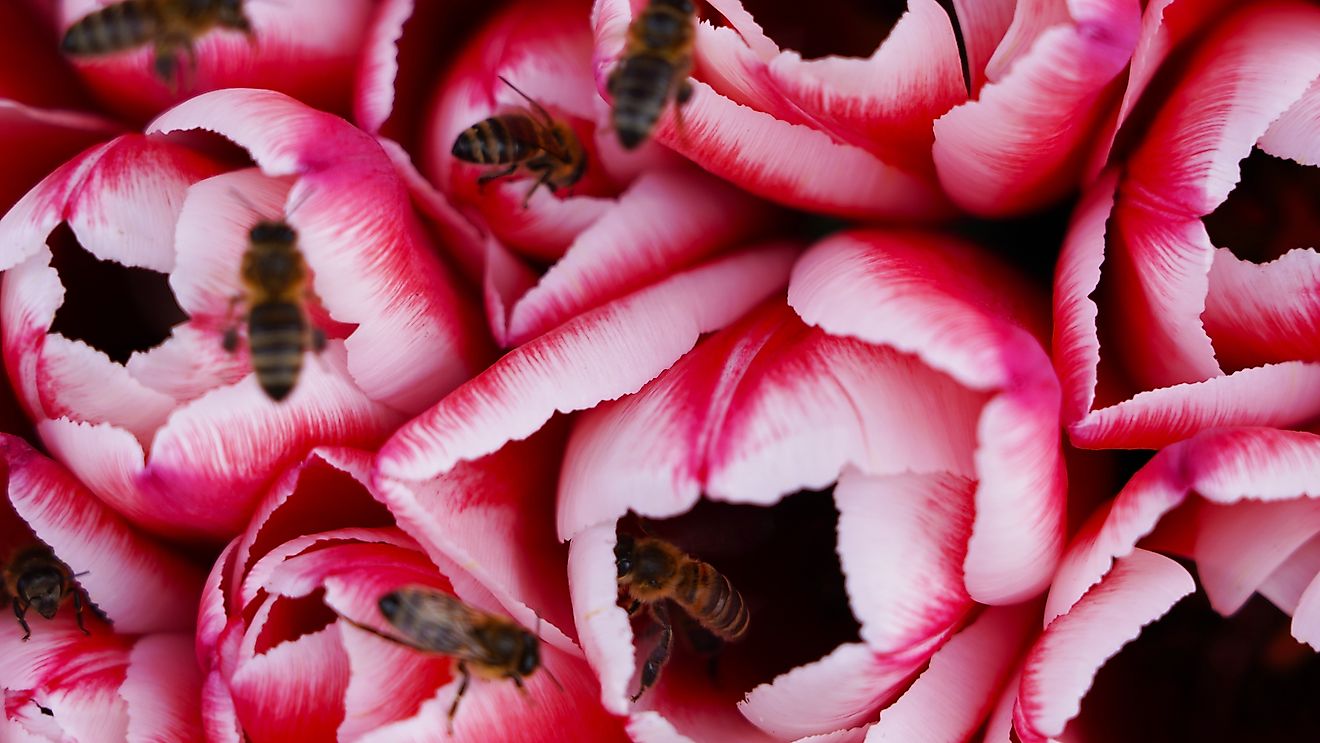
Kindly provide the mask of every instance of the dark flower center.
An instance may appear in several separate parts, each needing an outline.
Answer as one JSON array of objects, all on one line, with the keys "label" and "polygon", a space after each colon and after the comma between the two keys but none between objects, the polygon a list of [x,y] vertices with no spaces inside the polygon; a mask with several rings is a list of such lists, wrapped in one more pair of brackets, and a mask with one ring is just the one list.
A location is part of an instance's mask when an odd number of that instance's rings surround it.
[{"label": "dark flower center", "polygon": [[906,9],[905,0],[844,0],[806,5],[800,3],[763,0],[745,0],[744,5],[768,36],[783,49],[798,51],[805,60],[832,55],[868,57],[878,48]]},{"label": "dark flower center", "polygon": [[1229,249],[1240,259],[1256,263],[1267,263],[1294,249],[1320,247],[1320,168],[1302,165],[1292,160],[1274,157],[1254,148],[1252,153],[1241,162],[1241,180],[1228,197],[1215,211],[1203,219],[1212,244]]},{"label": "dark flower center", "polygon": [[133,353],[151,349],[168,338],[173,326],[186,320],[187,316],[174,299],[166,274],[146,269],[127,267],[111,261],[101,261],[82,248],[71,229],[62,223],[48,238],[47,243],[52,252],[52,265],[65,289],[64,301],[56,312],[50,330],[72,340],[79,340],[104,353],[118,363],[125,363]]}]

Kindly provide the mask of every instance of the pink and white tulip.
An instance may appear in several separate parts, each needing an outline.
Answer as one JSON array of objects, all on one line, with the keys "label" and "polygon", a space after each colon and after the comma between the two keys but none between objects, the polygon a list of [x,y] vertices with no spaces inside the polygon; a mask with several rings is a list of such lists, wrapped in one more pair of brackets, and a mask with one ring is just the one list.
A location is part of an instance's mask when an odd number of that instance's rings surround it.
[{"label": "pink and white tulip", "polygon": [[[477,310],[455,282],[380,145],[341,120],[270,91],[226,90],[194,98],[153,122],[146,135],[127,135],[87,151],[48,177],[0,221],[0,264],[7,268],[0,308],[6,366],[44,444],[103,500],[138,524],[161,533],[221,538],[238,532],[268,481],[318,444],[374,445],[408,416],[422,410],[482,366],[490,352]],[[239,265],[248,230],[258,219],[284,216],[299,233],[299,246],[312,272],[312,318],[331,338],[326,352],[308,360],[293,395],[278,405],[266,398],[251,375],[245,354],[231,355],[222,350],[222,335],[234,321],[232,299],[240,294]],[[217,133],[232,145],[220,145],[198,132]],[[118,339],[126,335],[141,345],[126,350]],[[104,295],[119,286],[131,296]],[[97,342],[121,356],[113,359]],[[62,276],[61,265],[77,268]]]},{"label": "pink and white tulip", "polygon": [[190,639],[204,574],[188,560],[149,539],[112,512],[69,473],[16,437],[0,435],[0,452],[6,471],[6,496],[0,502],[0,559],[38,539],[74,572],[91,605],[83,613],[88,635],[79,630],[71,602],[66,602],[51,621],[28,611],[31,636],[26,642],[16,621],[0,622],[0,687],[4,692],[5,727],[0,727],[0,740],[98,742],[201,739],[200,704],[201,675],[192,660]]},{"label": "pink and white tulip", "polygon": [[[937,700],[957,678],[974,679],[955,691],[957,714],[939,721],[953,737],[970,735],[983,721],[983,698],[1006,680],[1033,615],[1016,604],[1037,595],[1048,582],[1062,547],[1065,482],[1057,430],[1059,391],[1041,341],[1040,305],[1020,280],[975,248],[933,234],[860,231],[837,234],[809,250],[795,267],[786,305],[776,297],[708,339],[637,393],[591,410],[576,420],[560,477],[559,534],[570,542],[569,577],[582,644],[601,679],[606,709],[630,716],[630,731],[637,740],[785,740],[832,733],[848,739],[935,723]],[[671,664],[655,690],[630,707],[638,651],[625,611],[618,606],[612,545],[628,513],[647,519],[658,533],[697,542],[724,558],[734,576],[767,575],[745,590],[753,627],[743,646],[727,647],[718,685],[692,664]],[[822,598],[801,587],[776,589],[776,570],[791,576],[795,559],[828,561],[799,569],[823,583],[841,569],[846,591],[833,608],[861,626],[851,636],[810,615]],[[823,657],[800,654],[824,641]],[[803,546],[816,535],[825,550]],[[784,511],[815,513],[799,520]]]},{"label": "pink and white tulip", "polygon": [[[1089,448],[1159,448],[1216,425],[1300,427],[1320,416],[1320,308],[1314,286],[1320,273],[1320,257],[1305,229],[1314,217],[1300,172],[1320,165],[1320,142],[1314,135],[1314,102],[1320,99],[1320,9],[1305,3],[1271,2],[1251,5],[1224,19],[1187,62],[1184,74],[1127,161],[1097,182],[1079,205],[1056,272],[1054,354],[1065,391],[1064,418],[1075,444]],[[1290,169],[1287,175],[1244,180],[1238,163],[1255,151],[1248,162],[1264,161],[1266,170]],[[1244,213],[1266,209],[1260,223],[1239,221]],[[1295,188],[1300,202],[1292,208],[1286,194]],[[1284,195],[1256,190],[1282,187]]]},{"label": "pink and white tulip", "polygon": [[[483,582],[484,576],[467,572],[448,553],[425,541],[420,544],[394,526],[395,516],[371,494],[371,454],[352,449],[319,449],[279,479],[266,496],[246,531],[232,542],[218,560],[204,592],[197,639],[197,656],[207,670],[202,705],[209,741],[263,740],[429,741],[448,727],[447,713],[458,687],[450,658],[399,646],[352,625],[352,621],[388,631],[376,604],[381,596],[403,585],[422,584],[455,594],[471,606],[498,614],[512,614],[542,637],[540,669],[526,680],[527,695],[519,694],[512,684],[474,680],[458,711],[450,738],[456,741],[525,740],[623,740],[621,726],[599,706],[597,685],[579,650],[548,622],[528,621]],[[552,566],[554,549],[536,555]],[[541,587],[529,586],[532,604],[531,595],[546,595]],[[398,520],[408,528],[414,525],[403,512]],[[559,613],[567,614],[566,594]],[[543,545],[523,544],[529,552]]]}]

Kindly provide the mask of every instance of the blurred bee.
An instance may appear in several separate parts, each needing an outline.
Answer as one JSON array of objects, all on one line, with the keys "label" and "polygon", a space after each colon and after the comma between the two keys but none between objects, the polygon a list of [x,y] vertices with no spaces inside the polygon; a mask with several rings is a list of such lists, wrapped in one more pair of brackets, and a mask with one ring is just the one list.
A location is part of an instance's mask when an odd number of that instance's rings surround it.
[{"label": "blurred bee", "polygon": [[473,674],[488,680],[510,679],[525,694],[524,680],[540,667],[539,638],[508,618],[471,608],[451,595],[430,587],[416,585],[402,587],[381,597],[378,602],[379,609],[395,630],[398,636],[387,634],[345,618],[356,626],[391,641],[425,652],[445,654],[453,657],[461,682],[448,714],[450,732],[460,702],[467,690]]},{"label": "blurred bee", "polygon": [[43,544],[37,543],[15,551],[5,565],[3,571],[3,589],[12,602],[13,611],[24,634],[21,639],[25,641],[31,637],[31,629],[25,618],[29,609],[35,608],[39,615],[48,620],[53,619],[62,603],[71,598],[75,608],[77,625],[85,635],[90,635],[84,624],[84,603],[81,589],[74,580],[75,576],[65,564],[56,558],[51,549]]},{"label": "blurred bee", "polygon": [[[286,398],[297,383],[305,350],[322,351],[326,343],[325,334],[310,322],[305,307],[308,280],[306,264],[297,244],[297,234],[285,221],[263,220],[250,229],[248,247],[243,256],[240,272],[246,295],[235,298],[234,303],[246,301],[247,338],[252,365],[259,384],[268,397],[277,402]],[[238,326],[227,329],[223,342],[224,350],[233,353],[239,343]]]},{"label": "blurred bee", "polygon": [[672,627],[665,602],[673,601],[703,629],[722,641],[737,641],[747,632],[749,613],[741,595],[725,577],[708,564],[690,557],[668,542],[655,538],[619,534],[615,549],[618,585],[632,600],[627,613],[632,616],[644,605],[648,605],[654,619],[660,627],[660,639],[643,666],[639,688],[632,698],[634,702],[655,682],[670,653]]},{"label": "blurred bee", "polygon": [[681,126],[681,107],[691,98],[692,90],[688,77],[692,68],[692,52],[696,28],[694,0],[650,0],[646,8],[631,22],[623,55],[608,79],[607,89],[613,99],[612,122],[621,143],[627,149],[635,149],[648,138],[665,105],[672,95],[676,100],[675,114]]},{"label": "blurred bee", "polygon": [[521,168],[540,176],[523,199],[524,208],[537,188],[546,185],[554,192],[570,187],[579,181],[585,171],[587,160],[585,152],[575,132],[566,124],[553,118],[542,106],[501,76],[501,81],[529,102],[531,108],[493,116],[477,123],[460,133],[452,147],[453,157],[468,163],[507,166],[486,172],[477,179],[479,184],[511,175]]},{"label": "blurred bee", "polygon": [[179,81],[179,53],[187,53],[192,71],[197,67],[194,45],[196,39],[216,28],[224,28],[242,32],[251,38],[252,26],[243,9],[243,0],[122,0],[91,13],[70,26],[63,37],[61,46],[64,53],[73,57],[96,56],[120,52],[146,44],[154,44],[154,70],[158,77],[173,89],[177,89]]}]

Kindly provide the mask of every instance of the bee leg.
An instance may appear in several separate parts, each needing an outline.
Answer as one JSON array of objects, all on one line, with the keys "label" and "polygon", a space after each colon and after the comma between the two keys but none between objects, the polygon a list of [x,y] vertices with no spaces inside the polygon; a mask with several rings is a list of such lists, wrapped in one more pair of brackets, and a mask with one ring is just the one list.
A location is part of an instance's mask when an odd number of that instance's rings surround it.
[{"label": "bee leg", "polygon": [[491,171],[483,174],[477,178],[477,183],[479,187],[483,187],[487,182],[513,174],[518,168],[518,164],[516,163],[497,171]]},{"label": "bee leg", "polygon": [[231,326],[225,330],[222,342],[222,349],[229,353],[233,353],[237,350],[239,339],[237,326]]},{"label": "bee leg", "polygon": [[638,691],[631,697],[631,702],[636,702],[644,692],[656,682],[661,669],[669,656],[672,637],[672,625],[669,618],[668,611],[663,602],[658,602],[651,605],[652,616],[661,629],[659,640],[644,663]]},{"label": "bee leg", "polygon": [[324,331],[319,328],[312,328],[310,335],[310,343],[312,350],[318,353],[323,352],[327,344],[327,339]]},{"label": "bee leg", "polygon": [[76,589],[73,593],[73,603],[75,610],[76,622],[78,627],[85,636],[91,636],[90,631],[85,627],[84,620],[84,603],[82,599],[82,591]]},{"label": "bee leg", "polygon": [[638,599],[634,599],[627,609],[628,616],[631,617],[641,608],[642,602]]},{"label": "bee leg", "polygon": [[465,663],[459,662],[456,666],[462,678],[453,702],[448,712],[448,731],[452,736],[453,728],[453,721],[462,698],[467,691],[471,677]]},{"label": "bee leg", "polygon": [[679,107],[686,105],[693,95],[693,88],[689,79],[684,79],[678,85],[676,92],[676,102]]},{"label": "bee leg", "polygon": [[23,641],[27,641],[31,635],[30,627],[25,619],[26,607],[18,597],[12,599],[12,608],[20,626],[25,633],[21,639]]},{"label": "bee leg", "polygon": [[531,197],[537,189],[544,185],[548,184],[551,174],[549,170],[547,170],[542,177],[538,179],[525,195],[522,206],[526,210]]},{"label": "bee leg", "polygon": [[179,91],[178,75],[179,71],[179,61],[173,44],[163,42],[156,45],[153,67],[156,75],[165,84],[172,96]]}]

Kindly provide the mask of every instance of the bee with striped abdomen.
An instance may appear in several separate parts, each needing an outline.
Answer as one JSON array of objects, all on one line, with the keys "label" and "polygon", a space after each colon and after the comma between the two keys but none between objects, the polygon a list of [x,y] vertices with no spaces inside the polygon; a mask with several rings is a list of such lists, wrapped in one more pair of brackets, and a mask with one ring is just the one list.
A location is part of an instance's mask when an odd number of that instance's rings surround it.
[{"label": "bee with striped abdomen", "polygon": [[540,642],[536,635],[506,617],[474,609],[453,596],[431,587],[416,585],[399,588],[380,598],[377,606],[398,635],[388,634],[345,618],[356,626],[386,639],[424,652],[444,654],[453,657],[461,681],[448,715],[450,730],[460,702],[468,689],[472,674],[487,680],[510,680],[525,693],[523,680],[541,667]]},{"label": "bee with striped abdomen", "polygon": [[75,57],[98,56],[125,51],[147,44],[154,45],[154,69],[158,77],[175,90],[179,84],[179,54],[188,55],[191,71],[196,69],[195,40],[218,27],[241,32],[251,37],[252,26],[243,9],[243,0],[121,0],[91,13],[74,23],[64,34],[61,46],[64,54]]},{"label": "bee with striped abdomen", "polygon": [[39,615],[48,620],[53,619],[62,603],[71,599],[75,609],[77,625],[84,634],[90,635],[84,624],[84,601],[82,592],[71,569],[57,558],[48,546],[36,543],[16,550],[5,563],[3,570],[3,589],[12,604],[13,611],[24,634],[21,639],[25,641],[31,637],[31,629],[26,620],[28,609],[35,609]]},{"label": "bee with striped abdomen", "polygon": [[696,29],[696,18],[693,0],[650,0],[646,8],[633,21],[629,27],[624,53],[608,79],[608,91],[613,99],[612,122],[620,142],[627,149],[635,149],[647,139],[670,98],[675,98],[675,116],[681,118],[681,108],[692,96],[692,88],[688,78],[693,64],[692,53]]},{"label": "bee with striped abdomen", "polygon": [[[319,352],[325,348],[325,333],[312,325],[305,309],[308,278],[306,264],[297,244],[297,233],[285,221],[263,220],[250,229],[248,247],[243,256],[240,274],[246,293],[234,301],[246,301],[247,337],[252,366],[260,386],[271,399],[278,402],[287,397],[297,382],[302,366],[304,352],[309,349]],[[236,351],[239,341],[238,326],[230,326],[225,335],[223,345],[228,352]]]},{"label": "bee with striped abdomen", "polygon": [[672,637],[672,627],[665,602],[670,600],[679,607],[703,629],[722,641],[735,641],[744,636],[748,628],[749,614],[742,596],[725,577],[710,565],[687,555],[670,543],[653,537],[636,537],[620,533],[614,550],[619,588],[632,600],[628,610],[630,617],[646,604],[660,628],[660,639],[643,665],[639,688],[632,698],[635,702],[658,678],[661,669],[669,656]]},{"label": "bee with striped abdomen", "polygon": [[529,102],[531,108],[493,116],[477,123],[460,133],[452,147],[453,156],[464,162],[482,165],[505,166],[490,170],[478,178],[478,184],[513,175],[520,167],[539,177],[524,198],[524,207],[539,187],[546,185],[553,192],[570,187],[579,181],[586,169],[586,154],[575,132],[566,124],[553,118],[542,106],[504,78],[498,78]]}]

